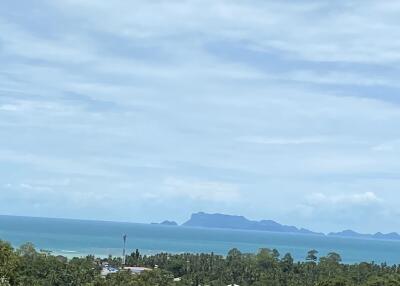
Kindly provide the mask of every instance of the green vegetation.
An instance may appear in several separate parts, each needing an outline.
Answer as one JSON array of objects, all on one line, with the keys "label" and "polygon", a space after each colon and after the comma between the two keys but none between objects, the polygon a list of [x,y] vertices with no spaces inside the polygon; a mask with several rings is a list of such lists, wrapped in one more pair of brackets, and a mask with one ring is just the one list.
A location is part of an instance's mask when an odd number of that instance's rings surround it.
[{"label": "green vegetation", "polygon": [[[71,285],[101,286],[106,285],[136,286],[203,285],[269,285],[273,286],[288,285],[337,286],[353,285],[386,286],[400,285],[400,266],[389,266],[385,264],[378,265],[373,263],[343,264],[340,255],[336,253],[331,253],[323,257],[318,257],[318,251],[312,250],[305,254],[305,262],[295,262],[290,254],[280,255],[277,250],[262,249],[256,254],[245,254],[236,249],[232,249],[225,257],[213,254],[171,254],[163,253],[149,256],[143,255],[136,251],[126,257],[126,264],[130,266],[142,266],[154,269],[138,275],[126,271],[122,271],[102,277],[101,272],[102,264],[106,263],[117,268],[121,266],[122,258],[109,257],[105,259],[92,257],[67,259],[61,256],[55,256],[45,251],[37,251],[32,244],[26,244],[17,249],[13,249],[9,243],[0,240],[0,286],[11,285],[25,285],[29,286],[44,285],[48,286]],[[176,277],[181,277],[180,281],[173,281]]]}]

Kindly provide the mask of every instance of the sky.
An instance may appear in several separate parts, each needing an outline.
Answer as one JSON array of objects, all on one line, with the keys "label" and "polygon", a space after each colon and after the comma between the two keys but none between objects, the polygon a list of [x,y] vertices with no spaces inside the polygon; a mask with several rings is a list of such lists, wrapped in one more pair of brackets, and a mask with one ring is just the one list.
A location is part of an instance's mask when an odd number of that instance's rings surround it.
[{"label": "sky", "polygon": [[279,222],[325,232],[352,229],[362,232],[400,231],[400,34],[400,1],[341,0],[337,1],[230,1],[197,0],[187,1],[27,0],[23,1],[3,0],[0,7],[0,214],[128,221],[145,223],[167,219],[183,222],[195,211],[244,215],[250,219],[273,219]]}]

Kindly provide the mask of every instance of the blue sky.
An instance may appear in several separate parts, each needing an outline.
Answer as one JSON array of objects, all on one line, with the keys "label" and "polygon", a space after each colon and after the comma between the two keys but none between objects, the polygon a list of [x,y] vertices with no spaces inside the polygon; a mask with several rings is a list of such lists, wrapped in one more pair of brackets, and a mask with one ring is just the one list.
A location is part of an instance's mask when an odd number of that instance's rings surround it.
[{"label": "blue sky", "polygon": [[100,1],[96,0],[34,1],[17,1],[6,0],[0,3],[0,212],[7,214],[150,222],[169,218],[182,223],[192,212],[201,211],[241,214],[253,219],[271,219],[320,231],[333,231],[351,228],[360,231],[400,231],[400,128],[400,68],[400,1],[388,1]]}]

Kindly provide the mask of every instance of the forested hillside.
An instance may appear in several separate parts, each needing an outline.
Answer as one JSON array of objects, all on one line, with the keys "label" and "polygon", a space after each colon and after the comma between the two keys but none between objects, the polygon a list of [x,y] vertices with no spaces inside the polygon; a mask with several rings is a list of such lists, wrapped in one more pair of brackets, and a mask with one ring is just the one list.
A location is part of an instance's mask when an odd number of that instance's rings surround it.
[{"label": "forested hillside", "polygon": [[26,244],[15,250],[9,243],[0,240],[0,285],[46,285],[50,286],[65,285],[94,285],[98,286],[107,285],[135,286],[148,285],[228,285],[232,284],[243,285],[272,285],[276,286],[285,285],[374,285],[400,285],[400,267],[395,265],[391,266],[384,264],[378,265],[373,263],[343,264],[340,255],[336,253],[330,253],[326,256],[319,258],[317,250],[311,250],[305,254],[305,261],[295,262],[289,254],[280,255],[277,250],[261,249],[255,254],[245,254],[236,249],[232,249],[226,256],[210,254],[171,254],[163,253],[149,256],[141,254],[138,250],[127,256],[126,261],[126,266],[143,266],[153,269],[139,274],[134,274],[124,270],[102,277],[100,273],[103,265],[107,264],[118,269],[122,266],[122,259],[110,257],[106,259],[102,259],[91,256],[70,259],[60,256],[55,256],[45,251],[37,251],[32,244]]}]

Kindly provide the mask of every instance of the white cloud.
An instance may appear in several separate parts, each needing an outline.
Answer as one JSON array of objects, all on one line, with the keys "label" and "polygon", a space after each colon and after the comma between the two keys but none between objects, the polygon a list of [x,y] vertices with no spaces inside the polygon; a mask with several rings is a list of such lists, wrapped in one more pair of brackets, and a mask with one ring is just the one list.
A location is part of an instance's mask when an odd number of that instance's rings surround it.
[{"label": "white cloud", "polygon": [[164,181],[165,191],[162,196],[181,198],[183,199],[188,198],[192,200],[207,201],[214,202],[227,203],[236,202],[241,199],[241,195],[238,186],[230,183],[215,181],[206,181],[189,179],[182,179],[173,177],[169,177]]},{"label": "white cloud", "polygon": [[386,142],[376,145],[371,148],[373,151],[380,152],[391,152],[400,150],[400,140],[391,140],[393,141]]},{"label": "white cloud", "polygon": [[[37,8],[31,17],[17,18],[12,9],[30,13],[26,5],[17,5],[0,12],[0,37],[3,55],[0,59],[0,164],[18,182],[29,182],[18,187],[28,195],[31,187],[48,186],[40,181],[71,177],[74,182],[47,187],[66,190],[53,194],[42,208],[44,213],[51,216],[51,201],[65,202],[64,211],[85,215],[102,206],[101,213],[114,213],[119,218],[128,213],[138,221],[149,220],[147,216],[169,212],[175,216],[212,205],[213,211],[219,211],[222,204],[229,213],[247,212],[250,199],[254,216],[264,213],[266,201],[275,200],[268,208],[269,215],[281,213],[284,204],[289,210],[299,204],[325,222],[333,222],[338,215],[346,222],[352,214],[348,210],[370,217],[376,214],[377,206],[387,205],[391,194],[396,197],[397,181],[391,181],[387,193],[362,191],[380,189],[378,179],[399,170],[400,162],[393,154],[400,113],[396,98],[400,44],[397,26],[400,5],[383,1],[346,2],[274,1],[239,2],[233,1],[119,1],[36,1]],[[140,199],[141,210],[122,211],[114,205]],[[87,204],[96,199],[96,205],[86,210],[76,209],[75,203],[81,199]],[[164,206],[167,199],[187,201],[185,206]],[[15,200],[15,209],[30,209],[23,199]],[[302,224],[295,215],[289,223]],[[360,99],[358,94],[366,93],[371,99]],[[118,191],[122,198],[116,199],[110,195]],[[311,190],[321,190],[320,194],[309,195]],[[340,182],[339,188],[330,184]],[[280,145],[284,152],[276,152]]]},{"label": "white cloud", "polygon": [[36,191],[52,191],[52,188],[45,186],[37,186],[25,183],[21,183],[20,185],[19,183],[19,187],[25,189]]},{"label": "white cloud", "polygon": [[[65,35],[64,37],[55,39],[47,39],[30,33],[28,29],[21,28],[19,25],[4,21],[0,16],[0,22],[1,28],[0,39],[3,44],[4,52],[9,56],[15,56],[24,57],[31,60],[42,60],[51,61],[54,63],[68,63],[87,64],[95,58],[94,51],[90,49],[89,45],[84,38],[80,38],[79,34],[73,34],[76,36],[72,36]],[[29,43],[29,47],[25,46]]]},{"label": "white cloud", "polygon": [[10,104],[2,104],[4,105],[0,105],[0,110],[5,111],[10,111],[10,112],[23,110],[23,108],[21,108],[21,106]]},{"label": "white cloud", "polygon": [[338,207],[343,208],[341,207],[358,206],[365,206],[377,204],[383,202],[383,200],[377,196],[374,192],[364,192],[366,193],[346,194],[332,195],[328,195],[321,193],[315,193],[307,197],[307,203],[312,206],[325,207],[325,206]]},{"label": "white cloud", "polygon": [[273,138],[257,136],[246,136],[248,137],[244,137],[238,138],[238,141],[250,143],[252,143],[270,145],[294,145],[315,144],[319,144],[331,141],[328,139],[330,138],[320,137],[310,137],[288,138]]},{"label": "white cloud", "polygon": [[[293,210],[292,215],[296,216],[298,219],[302,218],[313,228],[323,230],[327,232],[336,231],[341,231],[345,229],[352,229],[358,231],[370,232],[385,231],[394,231],[393,218],[398,215],[394,215],[393,208],[389,207],[386,200],[382,197],[378,196],[375,192],[367,191],[363,192],[344,194],[312,193],[304,198],[302,203],[297,205]],[[383,221],[392,221],[392,223],[384,225],[380,224]]]},{"label": "white cloud", "polygon": [[[190,35],[197,32],[197,37],[213,39],[224,38],[245,41],[254,49],[264,50],[279,49],[285,51],[292,56],[314,61],[337,61],[371,63],[388,63],[400,60],[398,29],[392,23],[395,19],[400,6],[382,2],[366,1],[361,3],[357,1],[318,3],[310,3],[305,1],[287,2],[260,1],[256,3],[252,2],[212,1],[204,1],[158,2],[151,5],[139,2],[131,3],[117,1],[111,4],[104,1],[66,1],[66,2],[54,4],[79,14],[98,30],[106,31],[135,39],[163,38],[167,36],[174,37],[178,35],[186,36],[193,41]],[[155,17],[153,11],[164,11]]]},{"label": "white cloud", "polygon": [[42,111],[49,112],[66,113],[68,108],[64,105],[54,102],[28,101],[30,100],[17,100],[13,102],[14,103],[0,105],[0,111],[19,112],[29,112],[33,111],[44,112]]},{"label": "white cloud", "polygon": [[[50,171],[55,174],[63,174],[79,176],[110,177],[116,178],[121,176],[121,174],[116,172],[105,166],[99,166],[94,162],[87,158],[83,161],[78,162],[65,157],[33,154],[6,150],[0,150],[0,164],[5,163],[18,164],[32,167],[43,172]],[[26,188],[29,185],[25,185]]]}]

